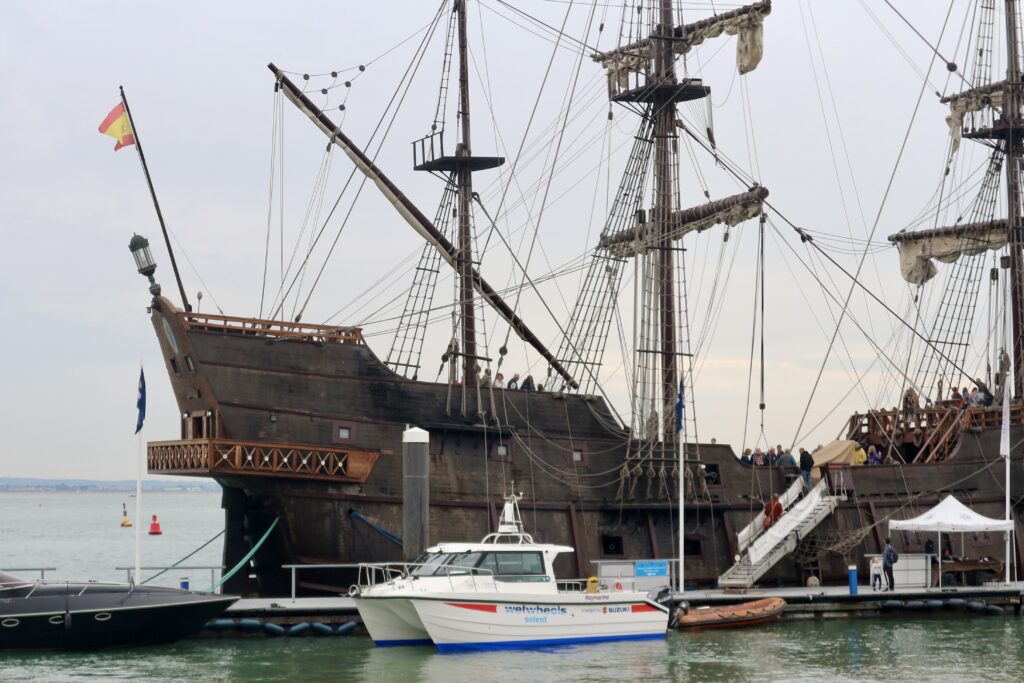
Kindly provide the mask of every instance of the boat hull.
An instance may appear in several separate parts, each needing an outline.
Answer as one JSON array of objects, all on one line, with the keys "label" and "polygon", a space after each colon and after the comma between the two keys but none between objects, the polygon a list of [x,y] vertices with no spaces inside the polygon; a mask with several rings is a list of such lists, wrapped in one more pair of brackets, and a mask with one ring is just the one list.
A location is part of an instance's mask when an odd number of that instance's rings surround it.
[{"label": "boat hull", "polygon": [[770,622],[779,619],[786,608],[786,602],[779,598],[767,598],[726,607],[714,607],[693,611],[679,618],[678,628],[682,630],[694,630],[714,628],[723,628],[751,626]]},{"label": "boat hull", "polygon": [[128,585],[92,584],[38,584],[31,582],[32,587],[20,592],[29,597],[21,597],[8,590],[0,590],[0,650],[76,650],[151,645],[172,643],[196,632],[209,620],[219,615],[238,599],[233,596],[194,593],[172,589],[140,589],[133,592]]},{"label": "boat hull", "polygon": [[441,653],[528,648],[628,640],[652,640],[665,638],[669,614],[665,608],[637,594],[593,594],[545,596],[523,595],[516,600],[487,598],[477,594],[449,594],[417,597],[411,601],[432,640]]},{"label": "boat hull", "polygon": [[[531,494],[523,509],[527,530],[545,541],[573,546],[576,552],[558,557],[556,571],[559,576],[586,577],[596,572],[592,561],[674,557],[678,543],[674,531],[678,512],[676,456],[622,472],[629,440],[601,398],[546,392],[470,391],[472,417],[459,415],[463,388],[402,378],[389,370],[366,345],[273,337],[257,326],[240,331],[193,321],[159,296],[153,303],[153,323],[182,418],[181,443],[202,443],[203,437],[356,449],[380,454],[362,483],[309,476],[250,466],[244,455],[232,467],[203,459],[202,467],[174,469],[150,455],[150,472],[214,477],[224,488],[225,529],[224,564],[231,567],[241,561],[277,517],[281,521],[253,559],[252,571],[236,574],[224,587],[230,592],[275,597],[290,595],[290,575],[281,565],[399,561],[407,558],[396,539],[403,527],[402,431],[410,424],[430,430],[430,537],[477,537],[491,530],[496,517],[490,497],[503,481],[514,481]],[[999,468],[999,427],[962,431],[955,451],[943,462],[840,468],[827,473],[832,488],[851,494],[816,531],[841,547],[803,564],[787,557],[760,579],[761,585],[803,585],[812,574],[824,582],[845,582],[849,557],[881,552],[884,539],[883,519],[913,515],[908,500],[923,508],[939,502],[938,491],[957,494],[981,514],[1002,517],[1004,493],[993,468]],[[687,460],[699,458],[705,469],[686,464],[695,485],[686,503],[686,578],[689,585],[713,587],[739,552],[735,536],[761,509],[755,498],[786,489],[798,474],[795,468],[744,466],[728,444],[686,444]],[[357,577],[341,568],[301,571],[296,586],[299,595],[344,593]],[[1004,545],[994,534],[967,538],[963,554],[1003,558]],[[1011,425],[1013,467],[1024,462],[1024,424]],[[896,541],[901,552],[922,552],[926,537],[902,532]],[[1011,500],[1024,502],[1024,477],[1011,480]],[[852,547],[839,537],[869,528]],[[1016,538],[1024,539],[1024,522],[1018,522]],[[1024,540],[1014,553],[1024,558]]]},{"label": "boat hull", "polygon": [[432,641],[410,600],[398,597],[361,597],[354,600],[364,625],[377,647],[431,645]]}]

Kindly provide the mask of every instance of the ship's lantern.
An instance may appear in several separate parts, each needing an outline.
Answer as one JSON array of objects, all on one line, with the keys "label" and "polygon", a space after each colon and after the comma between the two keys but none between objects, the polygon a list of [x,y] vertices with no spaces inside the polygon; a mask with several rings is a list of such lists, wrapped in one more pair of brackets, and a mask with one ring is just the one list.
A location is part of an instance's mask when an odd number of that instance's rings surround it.
[{"label": "ship's lantern", "polygon": [[148,240],[140,235],[134,234],[129,244],[129,248],[132,253],[138,272],[149,279],[150,285],[150,291],[152,295],[157,296],[160,294],[160,286],[153,277],[156,269],[156,264],[151,253]]}]

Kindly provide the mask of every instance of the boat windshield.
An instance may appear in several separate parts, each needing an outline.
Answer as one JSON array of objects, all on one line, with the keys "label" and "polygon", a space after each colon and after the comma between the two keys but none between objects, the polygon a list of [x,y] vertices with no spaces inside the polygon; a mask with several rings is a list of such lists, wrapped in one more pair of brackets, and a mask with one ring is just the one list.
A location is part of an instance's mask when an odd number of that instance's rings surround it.
[{"label": "boat windshield", "polygon": [[414,576],[432,576],[436,574],[439,568],[447,564],[452,557],[452,553],[430,553],[424,555],[417,559],[415,564],[418,566],[413,567],[410,573]]}]

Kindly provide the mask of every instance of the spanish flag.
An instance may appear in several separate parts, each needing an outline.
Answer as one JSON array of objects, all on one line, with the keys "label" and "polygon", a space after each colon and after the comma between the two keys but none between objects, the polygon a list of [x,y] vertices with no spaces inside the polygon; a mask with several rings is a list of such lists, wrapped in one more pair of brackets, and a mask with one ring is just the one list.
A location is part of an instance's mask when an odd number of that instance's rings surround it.
[{"label": "spanish flag", "polygon": [[116,151],[126,146],[135,144],[135,139],[128,116],[126,112],[124,102],[120,102],[117,106],[113,108],[100,125],[98,130],[103,134],[113,137],[117,142],[114,149]]}]

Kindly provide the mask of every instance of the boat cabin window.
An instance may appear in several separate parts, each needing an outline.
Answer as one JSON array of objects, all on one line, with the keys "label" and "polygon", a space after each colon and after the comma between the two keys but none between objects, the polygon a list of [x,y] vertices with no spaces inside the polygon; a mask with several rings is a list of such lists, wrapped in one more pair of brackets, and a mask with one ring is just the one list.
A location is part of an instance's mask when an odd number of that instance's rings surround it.
[{"label": "boat cabin window", "polygon": [[490,571],[496,576],[506,577],[511,576],[547,576],[541,552],[491,552],[485,554],[479,565],[480,568]]},{"label": "boat cabin window", "polygon": [[[480,561],[483,553],[479,552],[471,552],[454,555],[450,563],[451,568],[449,574],[469,573],[468,569],[476,568]],[[455,568],[466,568],[467,571],[461,571]]]}]

